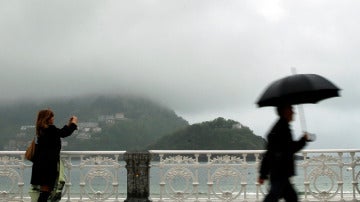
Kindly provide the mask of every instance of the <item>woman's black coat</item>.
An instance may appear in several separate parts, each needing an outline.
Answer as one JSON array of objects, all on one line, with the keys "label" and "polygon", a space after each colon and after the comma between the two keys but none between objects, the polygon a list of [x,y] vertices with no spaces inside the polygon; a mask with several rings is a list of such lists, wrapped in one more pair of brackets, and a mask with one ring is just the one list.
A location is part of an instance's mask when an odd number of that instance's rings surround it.
[{"label": "woman's black coat", "polygon": [[31,179],[31,185],[46,185],[52,187],[54,187],[56,180],[58,176],[58,168],[57,168],[60,157],[61,143],[61,138],[65,137],[70,136],[77,127],[76,125],[72,123],[68,126],[66,125],[60,129],[52,125],[42,130],[42,134],[37,140],[35,155],[33,163]]},{"label": "woman's black coat", "polygon": [[260,178],[267,179],[269,174],[271,178],[287,178],[295,175],[294,154],[304,147],[306,143],[306,141],[304,137],[297,141],[294,141],[292,135],[289,124],[284,118],[280,118],[274,126],[268,135],[267,140],[268,138],[267,151],[262,160],[260,170]]}]

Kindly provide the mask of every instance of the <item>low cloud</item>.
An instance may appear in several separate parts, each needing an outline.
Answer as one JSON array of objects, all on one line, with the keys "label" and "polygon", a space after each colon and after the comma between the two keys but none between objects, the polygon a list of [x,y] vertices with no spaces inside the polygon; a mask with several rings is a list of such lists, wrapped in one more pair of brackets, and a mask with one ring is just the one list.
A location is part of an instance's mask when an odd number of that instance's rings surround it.
[{"label": "low cloud", "polygon": [[[271,109],[260,109],[256,107],[255,102],[267,85],[277,79],[291,74],[291,68],[296,68],[298,73],[314,73],[322,75],[331,80],[341,88],[341,97],[320,103],[314,107],[308,107],[309,129],[329,133],[330,138],[314,144],[320,147],[332,147],[332,142],[344,142],[344,148],[358,141],[358,129],[354,128],[357,122],[356,114],[360,111],[357,102],[360,90],[355,76],[360,74],[357,52],[360,43],[358,23],[360,3],[356,1],[339,2],[335,1],[307,1],[303,2],[263,1],[239,1],[233,0],[221,2],[213,0],[187,1],[144,0],[126,1],[70,1],[66,0],[46,2],[32,0],[30,1],[4,1],[0,3],[0,25],[2,29],[0,36],[2,47],[0,54],[1,73],[0,78],[1,102],[23,99],[43,99],[55,97],[68,97],[86,94],[137,94],[156,100],[172,108],[179,114],[192,122],[204,121],[220,116],[237,120],[249,125],[259,135],[264,136],[275,117]],[[353,140],[338,139],[340,131],[346,131]]]}]

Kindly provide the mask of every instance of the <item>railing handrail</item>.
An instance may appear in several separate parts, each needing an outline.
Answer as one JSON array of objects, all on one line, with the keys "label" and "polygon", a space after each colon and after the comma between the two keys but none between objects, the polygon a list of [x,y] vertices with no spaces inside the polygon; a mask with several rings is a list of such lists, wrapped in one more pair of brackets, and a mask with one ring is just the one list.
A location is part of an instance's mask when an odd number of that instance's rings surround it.
[{"label": "railing handrail", "polygon": [[215,154],[239,154],[237,153],[247,154],[262,153],[266,150],[149,150],[150,153],[155,154],[195,154],[193,153],[200,154],[206,154],[210,153]]},{"label": "railing handrail", "polygon": [[[183,154],[196,153],[200,154],[213,153],[223,154],[241,153],[262,153],[266,151],[267,150],[149,150],[150,153],[156,153],[160,154],[164,153]],[[298,152],[299,153],[331,153],[346,152],[350,153],[351,152],[360,152],[360,149],[305,149]]]},{"label": "railing handrail", "polygon": [[[242,153],[246,154],[261,153],[265,152],[267,150],[149,150],[150,153],[164,154],[168,153],[177,154],[189,154],[193,153],[202,154],[212,153],[221,154],[229,154]],[[360,152],[360,149],[307,149],[297,152],[300,153],[335,153],[342,152],[346,153],[355,152]],[[123,151],[90,151],[70,151],[64,150],[60,152],[62,153],[60,154],[71,154],[75,155],[86,154],[99,154],[103,155],[108,154],[117,154],[121,155],[127,152],[128,151],[123,150]],[[20,155],[25,153],[25,151],[0,151],[0,155],[8,154],[13,155]]]}]

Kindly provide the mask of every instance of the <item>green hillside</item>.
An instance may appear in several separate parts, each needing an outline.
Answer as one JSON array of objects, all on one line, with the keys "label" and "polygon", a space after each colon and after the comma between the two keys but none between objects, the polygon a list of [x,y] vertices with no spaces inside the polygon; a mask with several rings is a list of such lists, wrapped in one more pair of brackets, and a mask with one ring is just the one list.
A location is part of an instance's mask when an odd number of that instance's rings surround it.
[{"label": "green hillside", "polygon": [[[20,130],[22,126],[34,125],[38,110],[46,108],[51,108],[55,114],[55,125],[61,127],[67,123],[68,119],[71,115],[75,115],[79,117],[79,130],[70,137],[63,139],[67,144],[62,148],[65,150],[142,150],[148,145],[154,142],[161,137],[188,125],[187,121],[176,115],[174,111],[151,101],[143,98],[125,96],[90,96],[88,97],[75,98],[67,100],[55,100],[45,101],[41,103],[29,102],[24,102],[0,106],[0,134],[2,135],[1,148],[4,150],[24,150],[28,141],[30,141],[34,135],[34,129]],[[86,126],[80,127],[83,125],[96,125],[96,127],[101,129],[101,132],[91,132],[84,130],[91,128]],[[109,121],[107,117],[113,117],[118,114],[123,115],[121,118],[114,118]],[[78,138],[82,135],[84,138]]]},{"label": "green hillside", "polygon": [[223,118],[218,118],[214,120],[191,125],[176,132],[171,135],[165,136],[155,143],[149,146],[148,149],[165,150],[249,150],[264,149],[265,141],[262,137],[254,135],[254,133],[247,127],[242,125],[238,122],[231,120],[226,120]]},{"label": "green hillside", "polygon": [[121,96],[88,96],[76,98],[59,100],[50,100],[42,102],[23,102],[4,105],[0,105],[0,132],[2,139],[0,146],[0,150],[25,150],[28,143],[33,137],[35,132],[34,127],[36,115],[40,109],[51,108],[55,114],[55,125],[61,127],[66,124],[71,115],[76,115],[79,119],[78,130],[71,136],[63,140],[63,150],[73,150],[77,151],[92,150],[116,150],[137,151],[153,149],[175,149],[186,150],[190,149],[211,150],[218,150],[229,149],[233,150],[260,149],[264,148],[264,139],[258,136],[254,135],[250,129],[233,120],[227,120],[220,118],[210,121],[197,124],[189,125],[187,121],[177,115],[173,110],[146,99],[137,97]]}]

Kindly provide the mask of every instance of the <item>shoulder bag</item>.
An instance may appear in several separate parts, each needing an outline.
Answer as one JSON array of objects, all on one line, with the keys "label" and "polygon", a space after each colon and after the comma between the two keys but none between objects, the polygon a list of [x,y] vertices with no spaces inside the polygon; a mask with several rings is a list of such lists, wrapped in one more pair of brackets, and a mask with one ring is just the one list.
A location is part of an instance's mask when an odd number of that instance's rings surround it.
[{"label": "shoulder bag", "polygon": [[26,150],[25,155],[25,159],[29,160],[29,161],[33,162],[33,160],[35,152],[35,138],[36,138],[35,136]]}]

